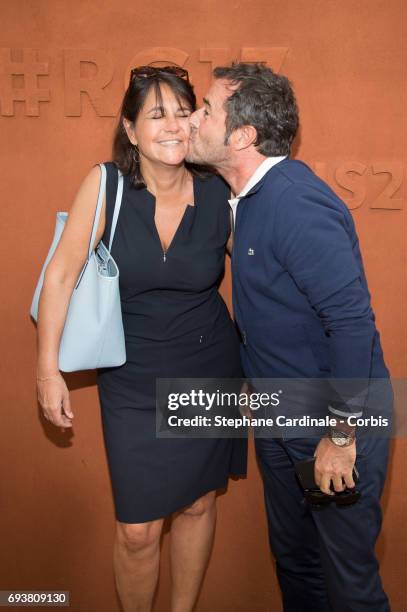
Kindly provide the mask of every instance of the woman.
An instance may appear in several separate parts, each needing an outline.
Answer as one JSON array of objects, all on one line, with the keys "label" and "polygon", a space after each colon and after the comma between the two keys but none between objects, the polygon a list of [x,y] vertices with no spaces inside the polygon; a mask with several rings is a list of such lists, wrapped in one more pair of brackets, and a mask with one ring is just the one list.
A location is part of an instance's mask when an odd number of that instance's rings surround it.
[{"label": "woman", "polygon": [[[114,163],[108,163],[107,193],[96,238],[108,245],[117,181],[117,167],[124,173],[123,199],[111,253],[120,269],[120,288],[126,345],[127,361],[123,366],[98,370],[98,388],[101,405],[104,436],[114,497],[117,523],[114,551],[114,563],[117,588],[125,611],[150,611],[157,581],[159,564],[159,542],[164,518],[172,515],[171,540],[172,612],[188,612],[194,607],[212,546],[216,514],[215,491],[226,485],[230,474],[244,474],[246,469],[246,445],[244,440],[183,438],[171,439],[157,438],[155,431],[155,386],[157,378],[237,378],[241,376],[236,333],[226,307],[218,292],[230,230],[227,188],[218,177],[201,178],[195,169],[184,164],[189,138],[189,116],[195,108],[195,96],[186,71],[177,67],[155,68],[146,66],[134,69],[123,102],[113,148]],[[85,258],[100,180],[100,170],[97,165],[84,180],[75,199],[59,246],[47,269],[39,310],[38,394],[46,417],[58,427],[71,427],[73,416],[65,383],[58,370],[57,358],[60,338],[71,293]]]}]

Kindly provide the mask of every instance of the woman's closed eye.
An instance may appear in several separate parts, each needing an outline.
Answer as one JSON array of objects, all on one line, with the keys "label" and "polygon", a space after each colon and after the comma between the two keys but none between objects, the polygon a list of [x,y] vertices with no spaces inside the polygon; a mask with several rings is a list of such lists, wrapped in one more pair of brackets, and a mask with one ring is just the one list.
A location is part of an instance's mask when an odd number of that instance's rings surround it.
[{"label": "woman's closed eye", "polygon": [[[179,118],[187,118],[192,114],[192,110],[187,109],[176,112],[176,117]],[[159,112],[151,116],[152,119],[159,119],[167,117],[165,112],[163,113]]]},{"label": "woman's closed eye", "polygon": [[187,108],[182,108],[177,112],[177,116],[182,117],[189,117],[192,113],[191,109]]}]

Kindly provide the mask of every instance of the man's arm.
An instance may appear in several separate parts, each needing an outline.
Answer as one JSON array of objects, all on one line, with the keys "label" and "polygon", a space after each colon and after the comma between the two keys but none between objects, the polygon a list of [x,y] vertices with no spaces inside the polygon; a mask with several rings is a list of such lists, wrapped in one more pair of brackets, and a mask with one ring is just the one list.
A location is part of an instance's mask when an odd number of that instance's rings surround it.
[{"label": "man's arm", "polygon": [[[329,348],[329,364],[333,386],[329,409],[335,417],[360,416],[365,402],[371,365],[372,349],[375,330],[373,315],[370,306],[370,297],[362,282],[362,272],[355,257],[346,212],[339,203],[324,192],[307,184],[295,184],[288,188],[278,204],[273,240],[273,247],[278,258],[298,287],[307,297],[311,307],[315,310],[325,331]],[[343,448],[336,447],[330,439],[321,439],[316,451],[316,480],[324,492],[329,493],[331,480],[336,490],[343,490],[342,477],[347,486],[353,486],[352,471],[356,455],[355,441],[350,440],[350,445]]]},{"label": "man's arm", "polygon": [[[363,272],[354,254],[352,240],[348,226],[349,221],[340,201],[309,185],[295,184],[286,190],[278,203],[271,244],[277,258],[290,275],[301,292],[305,294],[312,308],[318,316],[324,329],[329,347],[329,365],[332,379],[358,379],[367,381],[370,376],[372,350],[375,328],[369,293],[362,282]],[[351,404],[345,407],[344,413],[356,414],[360,412],[360,405],[353,409]]]}]

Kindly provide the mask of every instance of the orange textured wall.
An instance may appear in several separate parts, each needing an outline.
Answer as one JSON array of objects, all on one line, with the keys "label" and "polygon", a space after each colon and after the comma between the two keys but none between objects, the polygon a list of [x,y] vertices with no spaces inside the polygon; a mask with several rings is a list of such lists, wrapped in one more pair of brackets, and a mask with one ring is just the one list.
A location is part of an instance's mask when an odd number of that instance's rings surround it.
[{"label": "orange textured wall", "polygon": [[[73,432],[61,433],[47,427],[37,406],[35,387],[35,330],[27,315],[35,283],[53,231],[56,210],[67,210],[82,178],[93,164],[108,159],[113,128],[128,69],[133,65],[156,60],[174,61],[188,67],[200,97],[210,82],[211,65],[234,59],[265,61],[293,79],[300,105],[302,128],[295,154],[315,168],[353,208],[385,353],[394,377],[407,377],[406,257],[407,203],[406,165],[407,41],[405,34],[407,8],[403,0],[341,0],[289,0],[159,1],[121,0],[1,0],[0,65],[0,170],[2,278],[1,323],[2,342],[0,524],[1,558],[0,589],[69,590],[74,612],[113,612],[119,609],[114,588],[111,557],[114,519],[94,376],[87,374],[68,375],[76,421]],[[251,452],[248,480],[230,483],[229,492],[219,498],[219,521],[214,553],[197,612],[261,612],[280,609],[278,590],[268,547],[260,478]],[[384,529],[378,547],[384,581],[396,612],[407,609],[405,557],[407,545],[405,521],[407,444],[404,438],[394,442],[390,475],[384,499]],[[163,540],[163,563],[155,611],[168,611],[168,533]],[[230,279],[227,275],[222,291],[230,303]]]}]

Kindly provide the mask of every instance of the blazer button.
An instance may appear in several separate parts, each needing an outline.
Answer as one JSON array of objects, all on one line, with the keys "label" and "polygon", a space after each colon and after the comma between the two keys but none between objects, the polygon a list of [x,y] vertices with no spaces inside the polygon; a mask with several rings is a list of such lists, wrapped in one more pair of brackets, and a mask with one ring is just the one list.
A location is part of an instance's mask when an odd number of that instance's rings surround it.
[{"label": "blazer button", "polygon": [[245,331],[243,331],[242,334],[242,339],[243,345],[246,345],[247,343],[247,336]]}]

